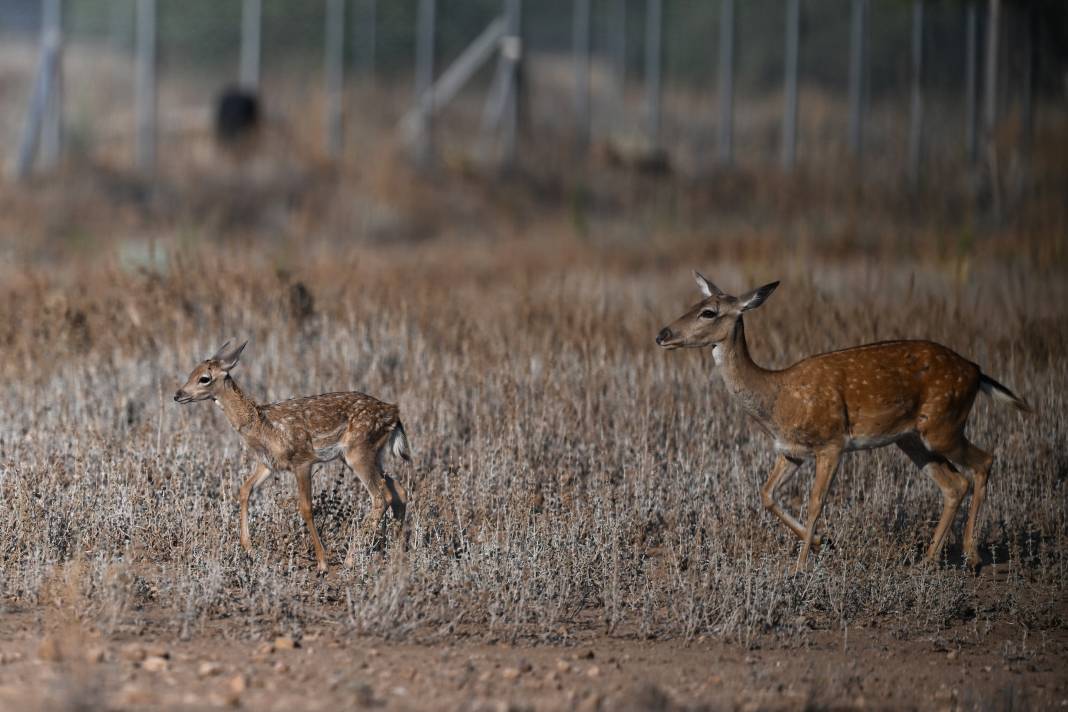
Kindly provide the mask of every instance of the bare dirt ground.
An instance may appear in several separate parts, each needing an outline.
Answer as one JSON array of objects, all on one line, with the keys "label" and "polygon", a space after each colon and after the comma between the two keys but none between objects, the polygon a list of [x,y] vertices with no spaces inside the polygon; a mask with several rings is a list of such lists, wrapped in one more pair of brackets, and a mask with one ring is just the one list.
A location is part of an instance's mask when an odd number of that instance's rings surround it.
[{"label": "bare dirt ground", "polygon": [[[836,630],[806,630],[800,637],[765,636],[746,645],[701,636],[693,640],[646,640],[626,635],[607,636],[593,624],[574,631],[559,630],[554,643],[493,641],[482,636],[453,635],[445,642],[398,642],[379,637],[346,634],[342,626],[309,627],[301,637],[263,635],[261,640],[235,640],[222,620],[203,633],[183,640],[167,635],[167,625],[147,625],[140,635],[106,637],[76,625],[50,626],[37,613],[12,611],[0,619],[0,709],[193,709],[231,706],[258,710],[368,708],[395,710],[465,709],[492,710],[581,710],[1047,709],[1068,708],[1068,632],[1062,626],[1028,637],[1018,626],[1000,622],[979,635],[975,625],[955,625],[933,635],[914,636],[907,620],[875,620]],[[981,574],[983,595],[996,595],[998,569],[995,565]]]}]

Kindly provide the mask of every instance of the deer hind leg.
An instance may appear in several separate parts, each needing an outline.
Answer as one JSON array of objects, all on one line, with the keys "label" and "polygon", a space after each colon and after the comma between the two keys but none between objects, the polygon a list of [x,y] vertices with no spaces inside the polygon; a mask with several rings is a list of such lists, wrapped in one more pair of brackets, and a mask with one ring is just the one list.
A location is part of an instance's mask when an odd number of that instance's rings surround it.
[{"label": "deer hind leg", "polygon": [[980,562],[976,537],[976,529],[983,504],[985,500],[985,489],[993,457],[962,437],[960,448],[947,456],[955,463],[971,473],[973,481],[973,493],[964,532],[964,549],[969,566],[975,568],[979,566]]},{"label": "deer hind leg", "polygon": [[841,455],[841,449],[833,448],[818,453],[816,457],[816,475],[810,496],[807,525],[795,571],[799,572],[805,564],[814,539],[816,523],[822,510],[825,498],[837,469]]},{"label": "deer hind leg", "polygon": [[367,447],[352,446],[345,451],[345,461],[364,485],[372,499],[371,508],[362,526],[355,532],[345,562],[346,568],[353,565],[356,549],[361,540],[370,545],[374,545],[376,532],[392,499],[391,493],[381,470],[375,453]]},{"label": "deer hind leg", "polygon": [[914,464],[929,475],[939,487],[943,495],[943,510],[926,555],[927,560],[936,562],[958,509],[969,488],[968,480],[953,468],[945,457],[928,449],[919,439],[910,437],[898,442],[899,447],[907,454]]},{"label": "deer hind leg", "polygon": [[298,507],[301,515],[310,533],[317,561],[319,573],[326,573],[328,569],[326,553],[319,536],[313,518],[311,494],[312,490],[312,464],[299,466],[295,471],[298,491]]},{"label": "deer hind leg", "polygon": [[260,464],[254,473],[243,482],[239,493],[240,515],[240,538],[242,547],[249,555],[253,554],[248,522],[249,498],[253,491],[273,473],[265,464]]},{"label": "deer hind leg", "polygon": [[[761,495],[763,506],[781,520],[799,540],[804,540],[806,532],[805,527],[795,518],[790,514],[782,509],[776,497],[779,488],[791,480],[796,473],[802,461],[780,454],[768,478],[761,489]],[[818,552],[821,543],[819,536],[814,536],[812,542],[812,549]]]}]

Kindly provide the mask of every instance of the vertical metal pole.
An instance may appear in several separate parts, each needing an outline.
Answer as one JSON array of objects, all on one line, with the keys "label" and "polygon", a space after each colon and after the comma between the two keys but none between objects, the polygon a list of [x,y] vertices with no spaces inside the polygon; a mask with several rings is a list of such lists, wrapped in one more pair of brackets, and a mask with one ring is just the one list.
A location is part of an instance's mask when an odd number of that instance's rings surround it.
[{"label": "vertical metal pole", "polygon": [[735,0],[721,0],[720,25],[719,88],[719,160],[726,165],[733,161],[733,85],[734,63],[735,13]]},{"label": "vertical metal pole", "polygon": [[989,0],[987,31],[986,73],[984,130],[988,140],[992,140],[994,131],[997,121],[997,100],[998,50],[1000,27],[1000,0]]},{"label": "vertical metal pole", "polygon": [[377,0],[362,0],[360,5],[363,9],[362,13],[353,10],[354,22],[352,39],[353,43],[353,71],[359,76],[363,76],[370,84],[374,84],[376,75],[377,9]]},{"label": "vertical metal pole", "polygon": [[520,63],[525,49],[522,45],[521,24],[522,7],[521,0],[506,0],[504,9],[507,22],[507,29],[502,48],[503,59],[507,62],[508,76],[508,101],[505,114],[502,140],[503,162],[506,167],[514,163],[516,152],[520,104]]},{"label": "vertical metal pole", "polygon": [[849,126],[849,147],[854,155],[861,156],[863,145],[863,109],[865,96],[866,48],[867,0],[853,0],[852,5],[849,76],[849,97],[850,103]]},{"label": "vertical metal pole", "polygon": [[965,23],[966,43],[965,70],[965,140],[967,157],[970,163],[974,163],[978,156],[978,40],[978,14],[975,2],[969,2],[966,7]]},{"label": "vertical metal pole", "polygon": [[242,17],[240,55],[239,83],[242,88],[254,92],[258,90],[260,81],[262,6],[262,0],[244,0],[242,6]]},{"label": "vertical metal pole", "polygon": [[1025,31],[1026,55],[1025,59],[1022,104],[1022,147],[1025,157],[1029,157],[1033,139],[1036,107],[1035,100],[1039,58],[1038,37],[1038,13],[1032,5],[1027,5],[1022,10],[1026,24]]},{"label": "vertical metal pole", "polygon": [[645,45],[645,67],[647,128],[649,146],[653,151],[659,148],[661,109],[661,84],[662,0],[646,0],[647,6]]},{"label": "vertical metal pole", "polygon": [[147,175],[155,171],[156,157],[156,125],[157,103],[156,70],[156,0],[137,0],[136,70],[135,91],[137,134],[137,144],[136,156],[139,169]]},{"label": "vertical metal pole", "polygon": [[627,41],[626,36],[626,21],[627,15],[626,0],[616,0],[613,4],[614,10],[612,18],[614,25],[611,30],[612,34],[611,40],[613,71],[613,115],[614,121],[618,126],[625,114],[626,66]]},{"label": "vertical metal pole", "polygon": [[586,148],[590,140],[590,79],[591,59],[590,55],[591,41],[591,0],[573,0],[573,58],[575,70],[575,103],[576,141],[581,148]]},{"label": "vertical metal pole", "polygon": [[417,15],[415,83],[416,104],[418,108],[418,123],[415,152],[417,162],[425,166],[430,162],[433,150],[432,131],[433,98],[432,89],[434,66],[434,52],[436,0],[419,0]]},{"label": "vertical metal pole", "polygon": [[794,168],[796,161],[798,106],[798,72],[800,23],[801,5],[800,0],[787,0],[786,14],[785,69],[784,115],[782,133],[782,150],[781,161],[783,170],[790,171]]},{"label": "vertical metal pole", "polygon": [[914,185],[918,182],[923,149],[923,116],[924,110],[922,88],[923,83],[924,35],[924,0],[913,0],[912,17],[911,88],[911,98],[909,132],[908,179]]},{"label": "vertical metal pole", "polygon": [[343,147],[344,47],[345,21],[345,0],[327,0],[325,18],[325,64],[324,71],[326,83],[326,145],[329,155],[335,159],[340,158]]},{"label": "vertical metal pole", "polygon": [[42,7],[42,39],[45,51],[54,54],[54,60],[51,65],[50,90],[45,97],[46,101],[40,144],[42,168],[51,169],[58,164],[62,150],[63,96],[63,61],[62,0],[45,0]]}]

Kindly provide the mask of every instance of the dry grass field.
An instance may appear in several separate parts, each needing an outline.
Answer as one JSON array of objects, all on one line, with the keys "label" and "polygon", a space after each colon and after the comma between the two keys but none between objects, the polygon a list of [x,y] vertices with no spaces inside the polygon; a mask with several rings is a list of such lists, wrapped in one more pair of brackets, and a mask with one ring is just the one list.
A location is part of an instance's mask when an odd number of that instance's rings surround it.
[{"label": "dry grass field", "polygon": [[[398,169],[369,176],[303,176],[304,186],[259,184],[251,195],[239,175],[144,195],[111,174],[69,176],[50,188],[4,186],[0,194],[0,380],[0,709],[319,708],[605,709],[1052,708],[1068,705],[1068,359],[1068,266],[1064,206],[1054,198],[999,224],[923,199],[853,199],[800,182],[786,187],[727,176],[716,188],[668,187],[621,175],[548,195],[539,177],[493,183],[455,176],[429,184]],[[810,354],[880,339],[931,338],[952,347],[1029,400],[1037,413],[1028,417],[979,397],[968,436],[996,456],[980,537],[984,566],[974,575],[961,558],[962,509],[940,566],[920,563],[942,505],[938,489],[894,448],[846,456],[821,521],[831,543],[794,576],[797,541],[760,505],[759,488],[774,459],[769,442],[727,396],[708,352],[657,350],[654,334],[698,298],[689,272],[695,266],[732,292],[780,278],[783,286],[746,324],[757,362],[780,367]],[[416,460],[387,466],[412,494],[405,534],[341,567],[352,528],[370,504],[355,476],[336,462],[316,470],[313,511],[334,566],[319,578],[290,479],[282,475],[260,487],[252,506],[253,559],[239,548],[236,491],[254,461],[211,403],[177,406],[170,398],[192,367],[230,337],[250,340],[234,378],[259,402],[335,390],[359,390],[399,404]],[[800,512],[812,475],[810,464],[784,493],[790,510]]]}]

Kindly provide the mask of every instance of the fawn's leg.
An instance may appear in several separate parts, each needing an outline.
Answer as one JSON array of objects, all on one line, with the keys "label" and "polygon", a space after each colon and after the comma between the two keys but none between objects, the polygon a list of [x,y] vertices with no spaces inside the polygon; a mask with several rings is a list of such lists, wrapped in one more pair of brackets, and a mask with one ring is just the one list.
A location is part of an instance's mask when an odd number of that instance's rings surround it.
[{"label": "fawn's leg", "polygon": [[345,451],[345,461],[365,486],[372,500],[371,508],[363,524],[354,535],[350,548],[345,560],[346,567],[352,567],[358,542],[362,539],[370,544],[374,544],[375,532],[384,515],[391,500],[391,494],[379,467],[376,454],[367,447],[353,446]]},{"label": "fawn's leg", "polygon": [[320,573],[326,573],[328,569],[326,553],[319,537],[313,518],[311,495],[312,491],[312,464],[305,464],[297,467],[294,471],[297,483],[298,493],[298,507],[301,515],[310,533]]},{"label": "fawn's leg", "polygon": [[408,496],[406,489],[395,479],[388,475],[383,475],[386,487],[389,495],[389,506],[398,529],[402,528],[405,520],[406,511]]},{"label": "fawn's leg", "polygon": [[240,535],[241,545],[248,554],[252,554],[252,548],[248,523],[248,511],[250,495],[260,484],[272,474],[271,468],[261,463],[252,475],[243,482],[239,492],[240,514]]},{"label": "fawn's leg", "polygon": [[823,507],[825,497],[838,466],[841,454],[841,448],[832,448],[816,454],[816,475],[810,496],[808,511],[808,519],[802,548],[794,571],[799,572],[805,564],[813,542],[816,524]]},{"label": "fawn's leg", "polygon": [[[780,519],[800,540],[804,540],[806,531],[803,525],[790,514],[782,509],[777,500],[776,496],[778,489],[792,479],[803,461],[783,455],[779,455],[767,480],[761,490],[761,496],[764,507]],[[814,536],[812,542],[813,549],[818,551],[820,544],[819,536]]]}]

